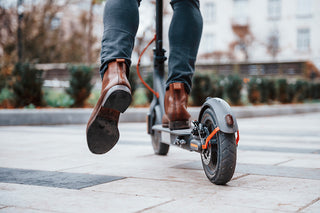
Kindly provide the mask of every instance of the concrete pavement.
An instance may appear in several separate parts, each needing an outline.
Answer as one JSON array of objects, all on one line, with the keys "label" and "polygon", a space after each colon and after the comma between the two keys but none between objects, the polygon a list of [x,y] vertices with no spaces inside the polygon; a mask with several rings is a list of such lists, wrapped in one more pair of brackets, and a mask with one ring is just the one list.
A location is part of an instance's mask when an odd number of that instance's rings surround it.
[{"label": "concrete pavement", "polygon": [[29,213],[50,212],[238,212],[320,212],[320,134],[319,129],[320,113],[303,114],[271,117],[245,118],[239,119],[240,135],[236,173],[231,181],[225,186],[217,186],[208,181],[201,167],[200,155],[171,146],[168,156],[158,156],[153,154],[150,138],[146,133],[146,123],[120,123],[121,137],[116,147],[105,155],[93,155],[88,150],[85,137],[85,125],[37,126],[4,126],[0,128],[0,212],[25,212]]}]

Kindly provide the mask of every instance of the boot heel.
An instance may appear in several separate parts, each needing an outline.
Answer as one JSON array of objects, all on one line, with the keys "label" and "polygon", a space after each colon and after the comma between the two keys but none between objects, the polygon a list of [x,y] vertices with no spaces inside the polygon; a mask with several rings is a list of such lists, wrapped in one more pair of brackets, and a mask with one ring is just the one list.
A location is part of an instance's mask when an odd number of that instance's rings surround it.
[{"label": "boot heel", "polygon": [[171,121],[169,122],[169,126],[170,130],[186,129],[189,129],[190,127],[189,120],[185,121]]},{"label": "boot heel", "polygon": [[116,85],[109,89],[102,103],[102,107],[103,107],[116,110],[122,113],[126,111],[126,110],[129,106],[131,104],[132,98],[130,89],[126,86],[122,85]]}]

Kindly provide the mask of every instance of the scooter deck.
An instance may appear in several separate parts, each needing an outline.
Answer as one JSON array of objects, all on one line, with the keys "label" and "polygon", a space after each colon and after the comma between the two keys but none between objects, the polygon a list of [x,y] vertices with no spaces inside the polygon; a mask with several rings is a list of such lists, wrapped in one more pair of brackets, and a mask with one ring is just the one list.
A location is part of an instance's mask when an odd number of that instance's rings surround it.
[{"label": "scooter deck", "polygon": [[181,136],[187,136],[191,135],[192,129],[193,128],[188,129],[172,130],[168,129],[170,128],[165,128],[160,124],[161,125],[156,125],[152,127],[153,130],[158,131],[169,133],[172,135]]},{"label": "scooter deck", "polygon": [[160,135],[159,141],[166,144],[171,145],[176,145],[181,147],[190,151],[195,151],[199,152],[201,149],[201,144],[199,140],[195,139],[194,138],[192,134],[192,128],[187,129],[175,130],[170,130],[169,128],[165,128],[160,125],[156,125],[152,127],[152,131],[158,132],[160,133],[159,137]]}]

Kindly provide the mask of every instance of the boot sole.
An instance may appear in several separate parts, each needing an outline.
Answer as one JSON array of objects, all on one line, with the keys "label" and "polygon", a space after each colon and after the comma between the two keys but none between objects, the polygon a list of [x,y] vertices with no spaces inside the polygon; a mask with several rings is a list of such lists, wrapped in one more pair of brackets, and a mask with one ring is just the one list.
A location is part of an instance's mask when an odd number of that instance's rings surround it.
[{"label": "boot sole", "polygon": [[171,121],[169,122],[169,126],[170,130],[186,129],[189,129],[190,128],[190,124],[189,120],[185,121]]},{"label": "boot sole", "polygon": [[122,85],[118,85],[109,89],[109,90],[103,99],[100,110],[98,111],[96,116],[92,122],[87,129],[87,143],[90,151],[95,154],[103,154],[111,150],[119,140],[118,120],[115,120],[108,116],[104,111],[110,111],[110,113],[117,113],[117,111],[122,113],[126,111],[130,104],[132,99],[130,89],[127,87]]},{"label": "boot sole", "polygon": [[162,127],[165,128],[169,128],[169,124],[167,123],[163,124],[165,123],[162,123]]},{"label": "boot sole", "polygon": [[116,85],[109,89],[109,90],[104,98],[103,103],[103,107],[116,110],[122,113],[124,113],[131,103],[132,99],[131,93],[130,89],[126,86],[120,85]]}]

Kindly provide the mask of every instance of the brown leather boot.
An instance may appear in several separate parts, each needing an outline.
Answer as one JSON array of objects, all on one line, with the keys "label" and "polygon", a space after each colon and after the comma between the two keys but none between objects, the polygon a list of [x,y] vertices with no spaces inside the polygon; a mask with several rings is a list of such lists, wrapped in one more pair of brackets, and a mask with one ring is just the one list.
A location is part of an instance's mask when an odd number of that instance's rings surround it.
[{"label": "brown leather boot", "polygon": [[124,112],[128,108],[130,104],[132,99],[131,94],[131,88],[129,82],[127,78],[128,70],[124,59],[116,59],[116,61],[111,62],[108,64],[108,68],[104,75],[102,85],[101,95],[89,119],[87,126],[87,140],[88,146],[91,152],[97,154],[102,154],[107,152],[112,149],[117,142],[119,138],[118,123],[120,112]]},{"label": "brown leather boot", "polygon": [[162,119],[162,123],[163,127],[169,127],[171,130],[182,129],[190,128],[190,117],[191,117],[187,110],[188,95],[186,91],[183,83],[173,83],[169,85],[169,89],[167,91],[166,90],[164,103],[165,107],[165,114]]}]

